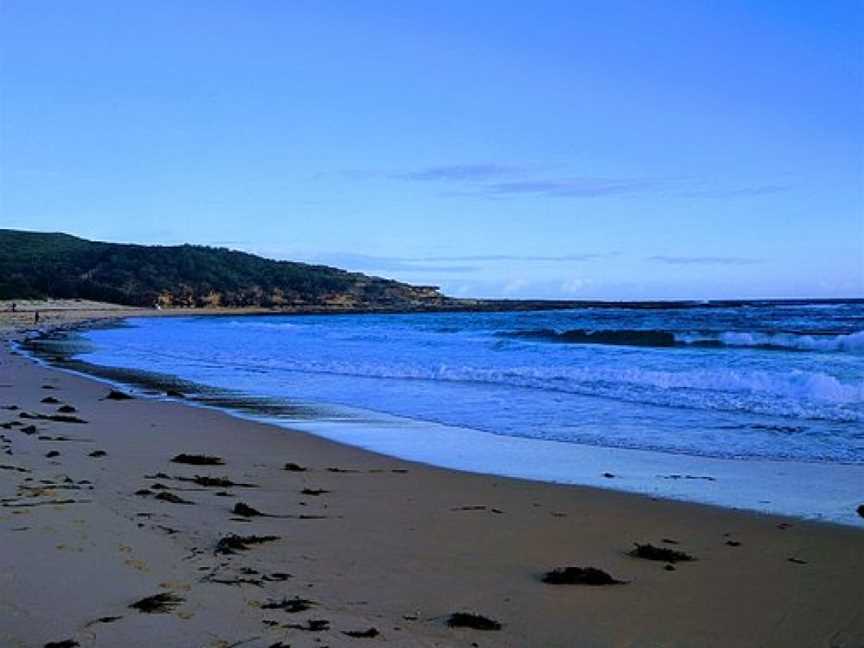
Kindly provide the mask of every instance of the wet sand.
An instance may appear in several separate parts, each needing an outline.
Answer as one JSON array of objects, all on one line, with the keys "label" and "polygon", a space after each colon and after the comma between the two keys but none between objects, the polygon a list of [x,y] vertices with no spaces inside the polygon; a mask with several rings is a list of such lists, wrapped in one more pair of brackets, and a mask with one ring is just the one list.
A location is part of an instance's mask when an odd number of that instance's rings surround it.
[{"label": "wet sand", "polygon": [[[222,412],[151,399],[111,400],[106,384],[36,365],[4,347],[0,354],[0,408],[0,433],[0,646],[39,646],[69,640],[84,646],[402,646],[864,646],[864,531],[855,528],[812,523],[593,489],[460,473],[387,458],[309,435],[233,418]],[[563,566],[597,567],[625,583],[610,585],[547,585],[540,579],[546,571]],[[628,555],[636,542],[687,553],[697,559],[683,562],[653,561]],[[474,612],[501,623],[500,630],[451,629],[446,622],[453,612]],[[180,453],[219,456],[223,465],[192,465],[170,461]],[[152,613],[128,606],[158,593],[177,597]],[[230,552],[229,534],[273,538]],[[94,316],[77,310],[48,317],[48,324]],[[244,517],[232,511],[239,502],[271,516]],[[284,470],[289,461],[306,470]]]}]

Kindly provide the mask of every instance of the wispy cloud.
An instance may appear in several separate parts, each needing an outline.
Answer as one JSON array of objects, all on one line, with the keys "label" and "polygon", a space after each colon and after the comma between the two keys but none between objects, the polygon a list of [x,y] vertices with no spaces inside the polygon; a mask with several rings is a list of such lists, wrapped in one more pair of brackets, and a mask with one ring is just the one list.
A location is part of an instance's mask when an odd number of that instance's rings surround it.
[{"label": "wispy cloud", "polygon": [[572,178],[536,180],[523,180],[490,184],[483,188],[486,193],[493,195],[538,195],[554,197],[580,197],[585,198],[603,196],[618,195],[660,190],[669,187],[669,181],[642,179],[617,179],[593,177],[574,177]]},{"label": "wispy cloud", "polygon": [[749,265],[763,263],[764,259],[744,257],[728,256],[670,256],[659,255],[648,257],[648,260],[673,265],[728,265],[732,266]]},{"label": "wispy cloud", "polygon": [[608,177],[583,175],[543,177],[538,166],[488,163],[454,164],[427,167],[388,175],[393,179],[443,185],[448,187],[441,195],[459,197],[480,197],[498,199],[522,196],[571,198],[581,199],[651,193],[663,193],[671,197],[684,198],[728,198],[774,194],[789,190],[788,186],[776,184],[763,184],[751,186],[721,186],[717,181],[690,177],[651,178],[647,177]]},{"label": "wispy cloud", "polygon": [[325,264],[340,267],[370,271],[389,271],[425,273],[469,273],[484,269],[477,263],[573,263],[597,261],[617,256],[618,252],[589,253],[560,255],[525,255],[495,254],[405,257],[365,255],[347,252],[318,253],[312,256],[304,255],[306,262]]},{"label": "wispy cloud", "polygon": [[382,272],[447,273],[467,273],[477,271],[478,267],[467,265],[444,265],[436,263],[430,263],[423,259],[366,255],[351,253],[334,252],[318,254],[307,258],[306,262],[328,265],[355,270]]},{"label": "wispy cloud", "polygon": [[416,260],[433,262],[446,261],[472,261],[476,262],[487,261],[517,261],[540,262],[572,262],[591,261],[609,258],[618,255],[618,252],[606,252],[602,253],[588,253],[553,256],[511,255],[503,255],[443,256],[422,257]]},{"label": "wispy cloud", "polygon": [[433,166],[404,173],[394,174],[393,177],[404,180],[421,181],[444,181],[469,182],[484,181],[524,172],[525,168],[495,163],[479,163],[475,164],[460,164]]},{"label": "wispy cloud", "polygon": [[394,179],[462,185],[462,190],[450,192],[447,195],[478,195],[490,197],[513,195],[537,195],[571,197],[588,197],[629,193],[656,189],[669,184],[669,180],[633,179],[622,179],[586,176],[555,178],[536,178],[536,168],[498,163],[480,163],[476,164],[457,164],[434,166],[390,175]]},{"label": "wispy cloud", "polygon": [[763,185],[758,186],[721,189],[708,189],[687,191],[676,194],[683,197],[706,198],[720,198],[744,196],[753,196],[768,195],[780,193],[790,190],[790,187],[785,185]]}]

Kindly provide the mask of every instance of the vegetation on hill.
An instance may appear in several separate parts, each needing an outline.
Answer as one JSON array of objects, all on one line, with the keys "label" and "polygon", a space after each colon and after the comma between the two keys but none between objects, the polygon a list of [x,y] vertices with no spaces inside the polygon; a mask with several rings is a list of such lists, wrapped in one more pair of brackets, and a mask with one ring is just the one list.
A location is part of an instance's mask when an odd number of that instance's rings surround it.
[{"label": "vegetation on hill", "polygon": [[138,306],[225,306],[377,308],[419,308],[443,305],[446,301],[434,287],[420,287],[325,266],[267,259],[250,254],[221,248],[188,245],[174,246],[149,246],[95,242],[60,233],[39,233],[0,229],[0,299],[79,298]]}]

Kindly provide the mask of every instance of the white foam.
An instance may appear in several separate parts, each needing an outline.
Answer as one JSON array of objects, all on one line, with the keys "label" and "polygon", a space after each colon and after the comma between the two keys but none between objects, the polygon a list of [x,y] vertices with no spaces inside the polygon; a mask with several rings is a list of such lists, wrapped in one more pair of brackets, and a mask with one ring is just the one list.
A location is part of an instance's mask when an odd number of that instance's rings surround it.
[{"label": "white foam", "polygon": [[674,335],[677,341],[687,344],[695,344],[709,342],[714,342],[733,347],[769,347],[805,351],[837,352],[864,353],[864,330],[853,333],[831,336],[822,336],[786,333],[730,332],[716,334],[698,333],[684,333]]},{"label": "white foam", "polygon": [[[274,424],[305,431],[337,441],[387,455],[452,469],[543,481],[591,486],[667,498],[860,526],[864,523],[856,512],[861,496],[860,484],[864,483],[864,465],[847,465],[768,461],[745,461],[669,454],[640,450],[598,447],[544,440],[502,436],[474,430],[391,417],[361,420],[355,415],[342,420],[321,421],[269,419]],[[614,480],[603,477],[604,471],[614,473]]]},{"label": "white foam", "polygon": [[253,321],[243,321],[231,320],[226,325],[233,328],[252,329],[287,330],[301,328],[297,325],[292,323],[277,323]]}]

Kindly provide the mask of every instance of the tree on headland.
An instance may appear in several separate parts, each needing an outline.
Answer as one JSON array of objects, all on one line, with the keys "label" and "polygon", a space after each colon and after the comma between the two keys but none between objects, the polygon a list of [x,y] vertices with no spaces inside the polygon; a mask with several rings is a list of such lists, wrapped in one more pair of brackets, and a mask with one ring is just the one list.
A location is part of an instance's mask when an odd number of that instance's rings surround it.
[{"label": "tree on headland", "polygon": [[352,306],[401,307],[440,303],[445,300],[436,289],[420,287],[325,266],[286,261],[276,261],[229,249],[190,245],[170,246],[147,246],[89,241],[68,235],[0,230],[0,299],[78,298],[136,306],[231,307],[328,306]]}]

